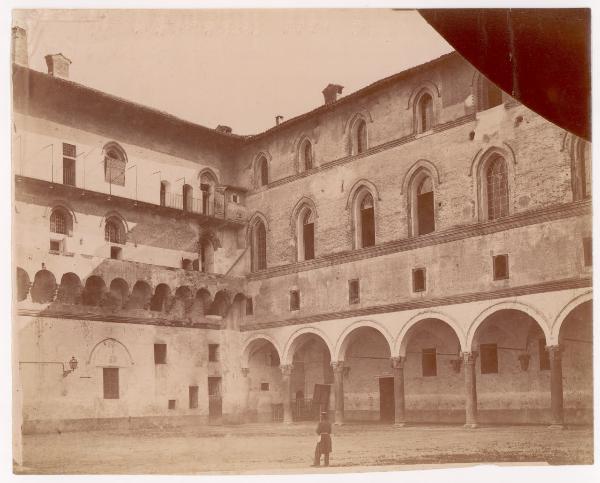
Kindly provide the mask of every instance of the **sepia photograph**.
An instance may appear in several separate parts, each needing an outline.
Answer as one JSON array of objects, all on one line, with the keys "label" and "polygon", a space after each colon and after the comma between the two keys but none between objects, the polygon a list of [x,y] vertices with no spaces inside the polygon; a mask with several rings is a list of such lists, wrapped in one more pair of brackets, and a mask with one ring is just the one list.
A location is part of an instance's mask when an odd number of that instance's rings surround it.
[{"label": "sepia photograph", "polygon": [[484,465],[594,465],[591,9],[410,9],[400,8],[172,9],[163,1],[161,9],[13,9],[10,22],[10,142],[12,319],[9,340],[12,408],[12,469],[14,475],[312,475],[435,469]]}]

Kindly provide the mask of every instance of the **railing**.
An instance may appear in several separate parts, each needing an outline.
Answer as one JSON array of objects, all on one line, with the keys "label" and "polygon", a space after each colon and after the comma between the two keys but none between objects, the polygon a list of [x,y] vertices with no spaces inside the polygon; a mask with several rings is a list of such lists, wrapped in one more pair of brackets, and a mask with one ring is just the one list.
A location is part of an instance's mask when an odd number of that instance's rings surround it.
[{"label": "railing", "polygon": [[314,404],[312,399],[303,398],[294,400],[292,406],[292,417],[294,421],[310,421],[317,420],[319,416],[319,404]]},{"label": "railing", "polygon": [[283,422],[284,417],[283,403],[278,403],[280,404],[273,404],[271,405],[272,411],[272,421],[275,422]]},{"label": "railing", "polygon": [[162,193],[160,201],[162,206],[178,209],[190,213],[201,214],[217,218],[238,221],[245,221],[247,214],[245,207],[236,203],[226,202],[223,194],[217,191],[209,198],[195,198],[176,193]]}]

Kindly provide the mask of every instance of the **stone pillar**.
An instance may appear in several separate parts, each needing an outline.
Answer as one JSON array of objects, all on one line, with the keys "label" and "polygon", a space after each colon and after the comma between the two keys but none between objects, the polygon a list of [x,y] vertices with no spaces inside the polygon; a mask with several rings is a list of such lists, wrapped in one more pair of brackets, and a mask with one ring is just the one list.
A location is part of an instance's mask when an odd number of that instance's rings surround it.
[{"label": "stone pillar", "polygon": [[292,409],[291,402],[292,396],[291,377],[293,366],[292,364],[285,364],[280,366],[282,374],[283,388],[283,422],[287,424],[292,423]]},{"label": "stone pillar", "polygon": [[249,406],[250,396],[250,392],[251,388],[250,385],[249,368],[242,368],[241,373],[243,377],[243,392],[244,390],[243,399],[243,419],[245,422],[249,422],[249,414],[250,410]]},{"label": "stone pillar", "polygon": [[465,374],[465,406],[466,418],[465,427],[470,428],[477,428],[477,401],[476,378],[476,363],[477,352],[473,351],[471,352],[463,352],[462,354]]},{"label": "stone pillar", "polygon": [[343,385],[344,361],[332,361],[331,365],[333,369],[334,378],[334,382],[333,386],[335,410],[334,415],[334,424],[339,425],[343,424],[344,414],[344,394]]},{"label": "stone pillar", "polygon": [[564,424],[563,386],[562,373],[561,347],[557,345],[546,347],[549,354],[551,375],[551,385],[550,389],[551,395],[551,428],[562,428]]},{"label": "stone pillar", "polygon": [[399,427],[406,425],[405,406],[404,375],[404,365],[406,357],[402,356],[390,358],[393,371],[394,383],[395,422],[395,425]]}]

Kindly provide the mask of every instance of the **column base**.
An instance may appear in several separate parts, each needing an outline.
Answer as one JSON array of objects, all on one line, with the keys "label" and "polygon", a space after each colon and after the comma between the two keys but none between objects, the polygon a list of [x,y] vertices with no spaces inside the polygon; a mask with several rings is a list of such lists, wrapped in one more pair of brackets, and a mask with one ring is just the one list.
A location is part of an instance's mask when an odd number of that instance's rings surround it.
[{"label": "column base", "polygon": [[548,425],[548,429],[556,430],[560,430],[565,429],[565,425],[564,424],[554,423],[549,426]]},{"label": "column base", "polygon": [[478,424],[476,423],[466,423],[465,425],[464,423],[464,428],[467,429],[474,429],[478,428]]},{"label": "column base", "polygon": [[334,421],[333,425],[334,424],[336,426],[341,426],[345,424],[344,421]]},{"label": "column base", "polygon": [[394,427],[399,428],[404,427],[408,424],[405,422],[395,422],[394,425]]}]

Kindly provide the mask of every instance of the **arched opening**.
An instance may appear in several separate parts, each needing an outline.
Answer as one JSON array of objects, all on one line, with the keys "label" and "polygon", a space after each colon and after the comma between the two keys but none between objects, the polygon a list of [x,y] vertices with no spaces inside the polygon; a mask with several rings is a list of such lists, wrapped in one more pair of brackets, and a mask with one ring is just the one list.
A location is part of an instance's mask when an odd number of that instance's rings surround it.
[{"label": "arched opening", "polygon": [[105,283],[103,279],[99,276],[94,275],[87,278],[83,292],[82,297],[82,301],[84,305],[95,306],[100,306],[107,291]]},{"label": "arched opening", "polygon": [[152,290],[149,284],[143,281],[137,281],[134,285],[128,300],[125,306],[128,309],[149,309],[152,294]]},{"label": "arched opening", "polygon": [[170,206],[171,204],[169,199],[168,201],[168,196],[170,193],[170,185],[168,181],[163,180],[160,184],[160,205],[163,206]]},{"label": "arched opening", "polygon": [[125,244],[126,240],[126,231],[122,221],[116,216],[110,216],[105,222],[105,240],[110,243]]},{"label": "arched opening", "polygon": [[246,302],[246,298],[244,294],[238,293],[234,297],[229,310],[227,313],[225,327],[232,330],[239,330],[243,324],[245,315]]},{"label": "arched opening", "polygon": [[262,220],[258,219],[253,225],[251,233],[251,267],[252,271],[257,271],[267,269],[266,236],[266,228]]},{"label": "arched opening", "polygon": [[256,173],[257,187],[267,186],[269,182],[269,170],[267,158],[265,156],[261,156],[257,163]]},{"label": "arched opening", "polygon": [[48,303],[53,301],[55,297],[57,286],[54,274],[46,269],[42,269],[35,274],[33,284],[31,288],[31,295],[33,303]]},{"label": "arched opening", "polygon": [[181,265],[182,269],[187,270],[192,270],[192,260],[186,258],[182,258]]},{"label": "arched opening", "polygon": [[315,232],[314,228],[315,218],[314,213],[309,207],[305,205],[298,212],[296,233],[297,231],[298,261],[315,259]]},{"label": "arched opening", "polygon": [[150,304],[150,310],[155,311],[162,312],[166,311],[167,307],[168,301],[171,295],[171,291],[168,285],[162,283],[156,286],[154,294],[151,299]]},{"label": "arched opening", "polygon": [[343,360],[344,370],[343,380],[344,398],[344,420],[364,420],[394,422],[394,394],[393,377],[390,371],[390,364],[391,352],[388,342],[382,333],[373,327],[363,326],[352,330],[344,339],[339,357]]},{"label": "arched opening", "polygon": [[214,273],[214,247],[212,241],[209,237],[205,237],[201,239],[200,248],[200,263],[201,271],[205,273]]},{"label": "arched opening", "polygon": [[226,316],[231,304],[231,297],[227,290],[219,290],[215,295],[214,300],[210,306],[210,308],[208,311],[208,315],[213,315],[222,317]]},{"label": "arched opening", "polygon": [[435,210],[434,187],[432,178],[426,169],[421,169],[416,172],[411,181],[409,195],[409,213],[411,213],[411,233],[415,236],[427,234],[435,231]]},{"label": "arched opening", "polygon": [[363,248],[370,247],[375,245],[375,213],[373,196],[367,188],[361,188],[356,194],[353,207],[355,222],[355,242],[356,248]]},{"label": "arched opening", "polygon": [[261,422],[272,422],[277,414],[281,414],[283,410],[284,389],[280,367],[280,359],[277,349],[269,340],[262,338],[253,339],[246,347],[243,356],[243,363],[249,370],[246,376],[249,378],[246,411],[247,420]]},{"label": "arched opening", "polygon": [[417,102],[417,106],[416,113],[417,117],[416,122],[416,133],[422,133],[427,132],[433,128],[433,98],[429,93],[425,92],[419,98]]},{"label": "arched opening", "polygon": [[456,423],[464,421],[464,375],[460,371],[461,359],[460,340],[454,329],[447,322],[434,318],[425,318],[413,324],[402,339],[400,352],[405,354],[404,370],[405,400],[405,421],[416,422]]},{"label": "arched opening", "polygon": [[559,345],[561,349],[563,384],[564,418],[566,424],[593,424],[593,305],[592,301],[587,301],[574,308],[567,316],[560,327],[559,338]]},{"label": "arched opening", "polygon": [[352,148],[351,153],[355,155],[363,153],[367,148],[367,125],[365,119],[359,119],[353,124],[352,135]]},{"label": "arched opening", "polygon": [[504,217],[509,214],[508,183],[507,167],[505,159],[499,155],[493,155],[486,164],[485,169],[485,192],[484,196],[487,208],[487,219],[492,220]]},{"label": "arched opening", "polygon": [[316,334],[310,333],[303,333],[296,337],[291,344],[288,352],[292,359],[293,366],[291,376],[291,395],[304,394],[304,399],[292,399],[292,419],[296,421],[309,420],[317,420],[321,411],[334,411],[330,401],[333,396],[333,371],[331,365],[331,356],[329,348],[324,340]]},{"label": "arched opening", "polygon": [[479,78],[477,94],[477,110],[480,111],[486,110],[502,104],[502,90],[481,74]]},{"label": "arched opening", "polygon": [[541,367],[545,354],[541,347],[545,348],[546,340],[543,329],[532,316],[523,311],[515,309],[499,309],[488,316],[476,327],[470,349],[478,354],[475,363],[478,411],[478,422],[527,423],[545,423],[547,417],[546,413],[550,405],[550,371]]},{"label": "arched opening", "polygon": [[169,310],[169,314],[173,317],[177,319],[183,319],[188,311],[191,309],[193,302],[193,294],[191,288],[188,286],[181,286],[176,289],[174,298],[173,303]]},{"label": "arched opening", "polygon": [[200,178],[201,201],[202,209],[202,213],[206,215],[214,215],[214,198],[215,188],[218,182],[210,172],[204,172]]},{"label": "arched opening", "polygon": [[109,292],[111,296],[114,300],[113,303],[115,307],[119,309],[126,306],[128,301],[129,289],[129,285],[124,279],[120,278],[116,278],[111,281],[109,288]]},{"label": "arched opening", "polygon": [[26,271],[20,267],[17,267],[16,274],[17,297],[17,301],[21,301],[26,300],[28,294],[30,289],[31,285],[30,279]]},{"label": "arched opening", "polygon": [[183,211],[188,212],[193,212],[193,187],[188,184],[184,184],[182,188],[182,207]]},{"label": "arched opening", "polygon": [[313,155],[312,144],[307,138],[301,145],[300,150],[300,171],[308,171],[314,167],[313,159]]},{"label": "arched opening", "polygon": [[61,280],[57,295],[57,301],[67,304],[77,305],[81,303],[82,293],[82,283],[79,277],[74,273],[71,272],[63,274]]},{"label": "arched opening", "polygon": [[105,181],[111,184],[125,186],[125,175],[127,158],[123,149],[117,143],[110,143],[104,147],[104,161]]},{"label": "arched opening", "polygon": [[58,207],[53,209],[50,216],[50,231],[53,233],[71,236],[73,227],[73,222],[71,214],[63,208]]}]

